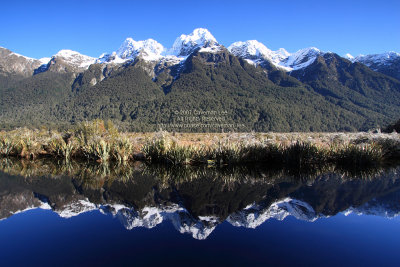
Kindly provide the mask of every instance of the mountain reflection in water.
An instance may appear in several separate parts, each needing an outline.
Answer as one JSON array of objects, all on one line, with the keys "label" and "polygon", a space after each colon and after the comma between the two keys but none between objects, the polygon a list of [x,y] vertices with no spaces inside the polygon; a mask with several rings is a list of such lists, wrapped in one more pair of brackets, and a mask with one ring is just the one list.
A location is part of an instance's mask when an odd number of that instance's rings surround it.
[{"label": "mountain reflection in water", "polygon": [[185,167],[150,166],[140,163],[119,166],[91,165],[74,162],[70,163],[41,160],[33,162],[4,159],[0,161],[0,220],[4,220],[17,213],[36,208],[51,209],[61,217],[70,218],[89,211],[95,210],[117,217],[127,230],[139,227],[152,228],[168,220],[181,233],[187,233],[196,239],[206,239],[218,225],[225,221],[236,227],[256,228],[271,219],[284,220],[288,215],[300,220],[312,222],[320,218],[333,216],[339,213],[367,214],[391,218],[400,215],[400,185],[399,168],[376,169],[352,172],[328,168],[308,173],[294,173],[290,171],[269,169],[256,166],[229,168]]}]

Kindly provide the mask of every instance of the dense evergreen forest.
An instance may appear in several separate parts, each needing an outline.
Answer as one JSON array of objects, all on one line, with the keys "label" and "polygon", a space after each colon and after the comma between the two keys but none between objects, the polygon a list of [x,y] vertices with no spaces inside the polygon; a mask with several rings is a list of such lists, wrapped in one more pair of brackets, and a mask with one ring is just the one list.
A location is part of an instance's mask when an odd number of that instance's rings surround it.
[{"label": "dense evergreen forest", "polygon": [[112,68],[101,64],[94,64],[82,73],[52,71],[51,69],[25,78],[0,71],[0,129],[9,129],[22,126],[37,127],[67,128],[79,122],[97,119],[110,119],[123,130],[136,131],[153,131],[161,128],[171,131],[194,132],[217,131],[352,131],[367,130],[388,125],[396,121],[400,116],[400,82],[396,79],[374,71],[359,63],[353,63],[332,53],[328,53],[320,57],[306,69],[286,73],[271,66],[254,66],[224,50],[217,53],[206,53],[194,52],[179,66],[163,67],[155,78],[148,72],[155,67],[139,58],[132,62]]}]

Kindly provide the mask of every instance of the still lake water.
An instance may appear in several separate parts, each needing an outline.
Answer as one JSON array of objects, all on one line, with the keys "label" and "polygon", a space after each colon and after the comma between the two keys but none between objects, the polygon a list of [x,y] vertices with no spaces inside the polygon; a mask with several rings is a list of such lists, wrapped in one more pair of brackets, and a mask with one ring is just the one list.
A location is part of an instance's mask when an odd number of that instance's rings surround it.
[{"label": "still lake water", "polygon": [[305,174],[295,174],[286,171],[249,167],[219,169],[213,168],[170,168],[140,164],[115,167],[71,163],[2,161],[0,167],[0,266],[8,266],[135,265],[226,265],[241,266],[245,265],[334,266],[400,266],[400,168],[352,172],[329,169]]}]

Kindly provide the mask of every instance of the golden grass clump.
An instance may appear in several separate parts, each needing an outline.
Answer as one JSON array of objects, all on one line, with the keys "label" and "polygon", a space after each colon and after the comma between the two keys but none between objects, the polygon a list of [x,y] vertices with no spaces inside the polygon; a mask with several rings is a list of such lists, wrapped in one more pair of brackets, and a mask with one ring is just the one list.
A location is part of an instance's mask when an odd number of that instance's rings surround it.
[{"label": "golden grass clump", "polygon": [[122,165],[137,159],[152,162],[160,162],[175,165],[194,165],[198,164],[213,165],[240,165],[252,163],[259,163],[297,169],[312,168],[318,165],[331,164],[354,166],[361,166],[378,165],[384,162],[400,159],[400,135],[396,133],[386,134],[369,132],[365,133],[245,133],[170,133],[163,131],[152,133],[123,133],[118,131],[111,121],[95,120],[91,122],[83,122],[63,133],[47,129],[34,130],[22,128],[6,132],[0,132],[0,156],[33,159],[40,157],[51,157],[68,161],[73,160],[83,160],[105,164],[112,161]]}]

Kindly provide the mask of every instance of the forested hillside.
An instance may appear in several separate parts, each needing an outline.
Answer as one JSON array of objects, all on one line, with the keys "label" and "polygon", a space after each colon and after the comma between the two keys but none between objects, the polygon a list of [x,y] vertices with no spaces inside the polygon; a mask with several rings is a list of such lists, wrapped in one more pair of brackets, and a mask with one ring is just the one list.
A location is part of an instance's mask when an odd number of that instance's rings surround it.
[{"label": "forested hillside", "polygon": [[[317,58],[314,63],[306,68],[288,73],[269,64],[255,66],[244,59],[235,56],[223,47],[217,51],[205,52],[198,49],[178,65],[157,66],[159,75],[152,77],[151,72],[155,65],[138,58],[122,65],[93,64],[86,70],[80,73],[64,71],[60,73],[60,67],[53,66],[44,71],[26,78],[9,75],[5,73],[0,75],[0,124],[2,129],[26,126],[37,127],[44,126],[64,128],[82,121],[97,119],[110,119],[122,129],[138,131],[153,131],[162,127],[172,131],[292,131],[350,131],[365,130],[386,125],[395,121],[400,113],[400,82],[394,78],[378,73],[359,63],[353,63],[332,53],[327,53]],[[223,124],[227,126],[204,127],[206,126],[177,127],[176,123],[190,123],[197,122],[203,124]],[[209,112],[212,116],[205,117],[186,113],[181,117],[183,111],[187,112],[196,111]]]}]

